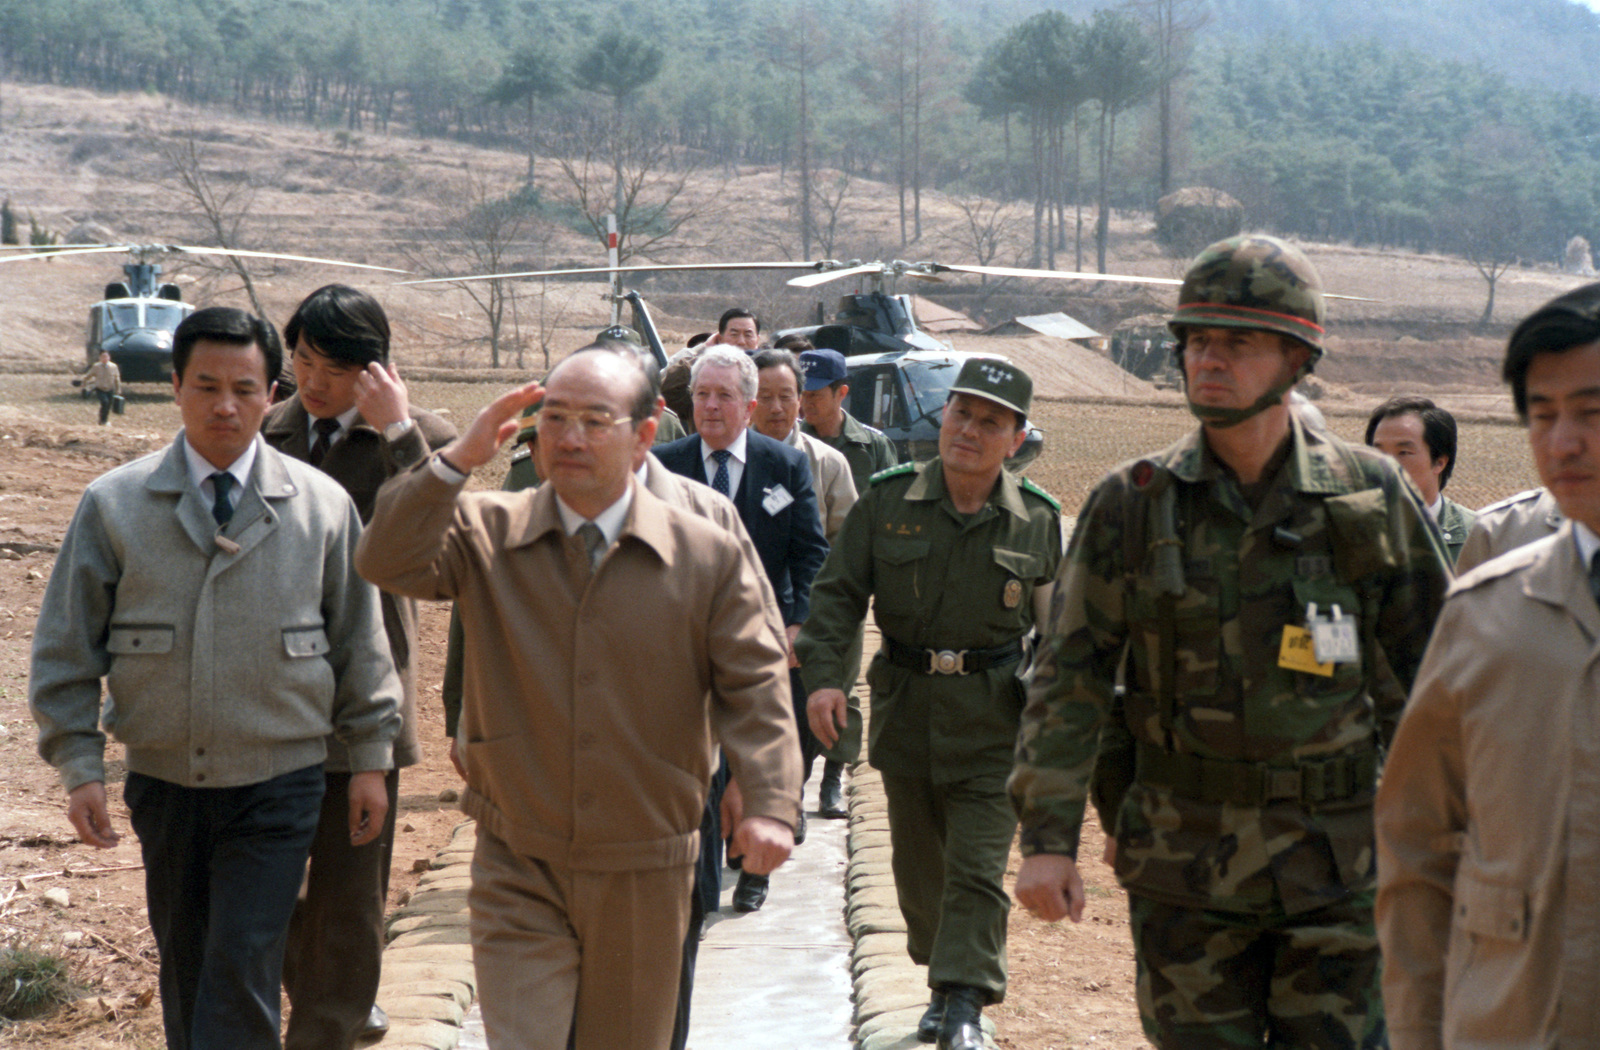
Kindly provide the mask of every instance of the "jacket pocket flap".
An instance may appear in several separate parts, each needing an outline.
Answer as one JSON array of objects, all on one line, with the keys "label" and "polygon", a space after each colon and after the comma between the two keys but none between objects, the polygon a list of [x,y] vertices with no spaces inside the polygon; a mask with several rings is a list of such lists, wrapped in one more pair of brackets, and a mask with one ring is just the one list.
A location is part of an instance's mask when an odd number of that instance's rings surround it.
[{"label": "jacket pocket flap", "polygon": [[1458,875],[1454,889],[1454,921],[1457,926],[1470,933],[1502,940],[1523,941],[1527,938],[1530,918],[1528,895],[1520,888],[1495,885],[1481,881],[1464,871]]},{"label": "jacket pocket flap", "polygon": [[1044,560],[1035,554],[1000,548],[994,548],[993,557],[996,564],[1014,576],[1022,580],[1034,580],[1043,575]]},{"label": "jacket pocket flap", "polygon": [[905,564],[925,558],[928,554],[931,546],[930,541],[925,539],[897,539],[880,540],[874,547],[874,557],[887,564],[896,565]]},{"label": "jacket pocket flap", "polygon": [[331,648],[325,631],[320,627],[287,629],[283,631],[285,650],[290,657],[307,657],[325,655]]},{"label": "jacket pocket flap", "polygon": [[1370,489],[1354,493],[1331,497],[1324,502],[1334,540],[1334,560],[1340,579],[1347,583],[1355,583],[1374,573],[1393,568],[1399,562],[1389,533],[1388,505],[1382,489]]},{"label": "jacket pocket flap", "polygon": [[140,654],[165,654],[171,652],[175,638],[175,628],[168,626],[112,626],[109,631],[106,646],[108,652],[115,655]]}]

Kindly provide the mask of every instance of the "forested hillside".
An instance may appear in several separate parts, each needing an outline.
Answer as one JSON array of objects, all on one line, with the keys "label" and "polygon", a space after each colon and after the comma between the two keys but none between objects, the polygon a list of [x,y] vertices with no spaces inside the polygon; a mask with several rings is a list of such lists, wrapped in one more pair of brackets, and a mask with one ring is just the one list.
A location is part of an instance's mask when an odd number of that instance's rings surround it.
[{"label": "forested hillside", "polygon": [[528,171],[555,164],[573,191],[558,209],[530,189],[517,202],[579,228],[612,207],[625,214],[624,251],[657,256],[675,243],[671,173],[701,167],[772,166],[797,179],[792,206],[797,251],[824,254],[853,178],[882,179],[900,188],[899,241],[919,241],[923,190],[1032,204],[1032,258],[983,260],[1088,266],[1111,208],[1150,208],[1165,191],[1188,185],[1215,185],[1243,202],[1248,223],[1297,235],[1463,253],[1491,274],[1513,259],[1556,260],[1572,235],[1600,238],[1600,109],[1591,57],[1600,51],[1600,19],[1568,0],[1446,0],[1405,6],[1371,0],[1134,0],[1116,7],[1014,0],[53,0],[0,0],[0,59],[5,77],[116,90],[140,90],[361,135],[396,129],[496,143],[527,154]]}]

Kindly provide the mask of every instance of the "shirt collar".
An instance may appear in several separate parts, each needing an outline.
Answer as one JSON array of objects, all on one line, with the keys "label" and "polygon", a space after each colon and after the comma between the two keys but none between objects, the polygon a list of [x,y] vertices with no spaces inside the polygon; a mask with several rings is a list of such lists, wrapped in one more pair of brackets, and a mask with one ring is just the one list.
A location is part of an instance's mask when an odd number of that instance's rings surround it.
[{"label": "shirt collar", "polygon": [[[592,520],[599,527],[608,547],[616,541],[626,521],[633,499],[633,486],[631,482],[620,497]],[[565,534],[571,536],[588,520],[568,506],[557,493],[556,504]]]},{"label": "shirt collar", "polygon": [[[218,468],[209,463],[201,454],[196,451],[185,436],[183,443],[190,478],[196,489],[214,473],[218,472]],[[243,453],[230,465],[226,468],[226,472],[234,477],[241,488],[247,483],[256,455],[256,438],[252,440]]]},{"label": "shirt collar", "polygon": [[[746,451],[749,428],[745,427],[727,448],[733,460],[742,465],[747,462]],[[708,477],[714,473],[715,469],[714,451],[702,439],[702,455],[705,462]]]},{"label": "shirt collar", "polygon": [[1441,492],[1434,502],[1426,508],[1431,518],[1437,523],[1444,506],[1444,498]]},{"label": "shirt collar", "polygon": [[[359,410],[357,406],[353,406],[345,412],[335,417],[341,428],[330,436],[330,444],[341,437],[345,431],[352,427],[359,417]],[[318,418],[307,412],[307,431],[309,439],[314,443],[317,435],[316,428]]]},{"label": "shirt collar", "polygon": [[1592,565],[1595,554],[1600,550],[1600,537],[1584,523],[1573,520],[1573,533],[1582,565],[1587,569]]}]

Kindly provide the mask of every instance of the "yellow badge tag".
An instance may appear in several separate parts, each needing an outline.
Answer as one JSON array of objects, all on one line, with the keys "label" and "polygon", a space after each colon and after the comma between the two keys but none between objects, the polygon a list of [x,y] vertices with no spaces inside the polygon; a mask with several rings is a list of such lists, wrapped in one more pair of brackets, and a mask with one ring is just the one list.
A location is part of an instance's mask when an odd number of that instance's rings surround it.
[{"label": "yellow badge tag", "polygon": [[1303,628],[1293,625],[1286,625],[1283,630],[1278,665],[1285,669],[1331,677],[1334,672],[1334,663],[1320,663],[1316,661],[1312,633]]},{"label": "yellow badge tag", "polygon": [[1003,604],[1005,609],[1009,610],[1017,608],[1021,601],[1023,590],[1021,582],[1013,578],[1005,584],[1003,591]]}]

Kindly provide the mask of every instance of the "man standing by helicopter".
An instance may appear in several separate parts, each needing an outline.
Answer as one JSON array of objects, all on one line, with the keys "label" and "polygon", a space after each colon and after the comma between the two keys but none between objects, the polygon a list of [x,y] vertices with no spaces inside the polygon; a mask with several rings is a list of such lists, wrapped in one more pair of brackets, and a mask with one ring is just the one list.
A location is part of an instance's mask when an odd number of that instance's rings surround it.
[{"label": "man standing by helicopter", "polygon": [[89,368],[82,381],[85,390],[93,392],[99,401],[99,425],[107,425],[114,402],[121,392],[121,378],[119,368],[106,350],[101,350],[97,362]]}]

